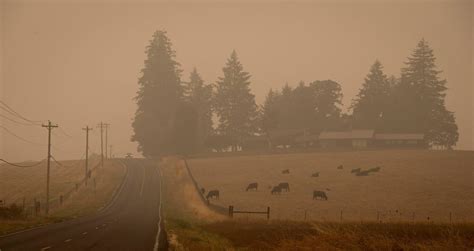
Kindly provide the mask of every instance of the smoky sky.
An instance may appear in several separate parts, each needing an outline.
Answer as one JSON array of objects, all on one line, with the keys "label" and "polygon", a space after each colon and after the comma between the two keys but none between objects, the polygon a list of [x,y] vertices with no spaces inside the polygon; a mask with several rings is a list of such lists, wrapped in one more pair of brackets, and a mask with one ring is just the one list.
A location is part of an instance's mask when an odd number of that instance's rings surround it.
[{"label": "smoky sky", "polygon": [[[286,83],[295,87],[298,82],[331,79],[341,84],[344,95],[344,112],[348,108],[375,59],[383,62],[385,74],[399,76],[401,67],[420,39],[425,38],[434,50],[438,68],[443,71],[441,77],[447,79],[447,108],[455,112],[460,134],[457,149],[474,149],[473,104],[473,12],[472,1],[345,1],[261,2],[215,1],[211,2],[107,1],[1,1],[0,23],[1,62],[1,99],[24,116],[36,120],[49,120],[60,125],[53,135],[53,154],[58,159],[79,159],[84,152],[85,134],[81,129],[87,125],[95,127],[101,121],[110,123],[109,143],[113,145],[113,153],[120,156],[128,152],[136,153],[136,144],[129,141],[132,134],[131,122],[136,108],[133,99],[138,87],[137,82],[145,57],[144,52],[154,30],[167,30],[183,72],[184,81],[195,66],[207,83],[214,83],[222,73],[222,69],[232,50],[236,50],[245,70],[251,73],[251,87],[260,105],[270,88],[280,88]],[[43,159],[46,155],[47,134],[45,128],[17,125],[1,119],[2,125],[31,142],[24,142],[1,130],[1,157],[13,160]],[[95,153],[100,150],[98,128],[94,128],[91,138],[91,148]]]}]

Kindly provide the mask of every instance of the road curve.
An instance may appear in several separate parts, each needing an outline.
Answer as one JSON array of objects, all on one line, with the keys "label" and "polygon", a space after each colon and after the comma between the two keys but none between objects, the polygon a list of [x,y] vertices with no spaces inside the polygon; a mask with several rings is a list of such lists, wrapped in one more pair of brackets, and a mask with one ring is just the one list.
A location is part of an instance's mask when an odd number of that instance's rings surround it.
[{"label": "road curve", "polygon": [[96,214],[64,222],[53,224],[7,236],[0,237],[0,251],[15,250],[165,250],[165,245],[159,235],[163,233],[160,225],[160,175],[157,166],[149,161],[134,159],[123,161],[127,168],[127,173],[122,184],[113,200],[107,207]]}]

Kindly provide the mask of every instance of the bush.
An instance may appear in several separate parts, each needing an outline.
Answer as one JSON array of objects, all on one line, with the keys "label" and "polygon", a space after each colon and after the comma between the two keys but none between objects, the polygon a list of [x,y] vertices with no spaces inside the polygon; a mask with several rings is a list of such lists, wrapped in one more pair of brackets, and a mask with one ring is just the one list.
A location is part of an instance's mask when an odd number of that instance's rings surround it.
[{"label": "bush", "polygon": [[18,206],[14,203],[15,204],[12,204],[8,207],[0,207],[0,219],[16,219],[23,218],[24,214],[23,209],[22,207]]}]

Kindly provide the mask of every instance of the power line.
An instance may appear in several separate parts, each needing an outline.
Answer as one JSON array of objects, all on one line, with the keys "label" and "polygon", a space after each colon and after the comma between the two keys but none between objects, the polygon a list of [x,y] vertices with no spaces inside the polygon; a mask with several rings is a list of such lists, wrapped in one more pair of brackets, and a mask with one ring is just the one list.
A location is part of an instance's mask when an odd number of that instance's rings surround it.
[{"label": "power line", "polygon": [[0,118],[1,117],[10,121],[17,124],[27,126],[37,126],[36,124],[28,123],[20,122],[13,119],[9,117],[2,114],[0,114]]},{"label": "power line", "polygon": [[61,127],[59,127],[60,132],[64,135],[70,138],[74,138],[69,134]]},{"label": "power line", "polygon": [[0,104],[1,104],[7,108],[9,109],[5,109],[5,108],[0,106],[2,109],[8,112],[13,115],[31,123],[36,124],[41,123],[41,121],[37,121],[31,120],[27,118],[26,118],[17,112],[4,102],[0,100]]},{"label": "power line", "polygon": [[2,128],[7,132],[18,139],[19,139],[27,143],[34,144],[32,145],[44,146],[44,144],[42,144],[30,141],[14,133],[7,128],[2,125],[0,125],[0,128]]},{"label": "power line", "polygon": [[42,160],[32,165],[20,165],[9,162],[3,159],[0,159],[0,161],[1,161],[9,165],[15,166],[18,167],[32,167],[37,166],[45,161],[43,160]]}]

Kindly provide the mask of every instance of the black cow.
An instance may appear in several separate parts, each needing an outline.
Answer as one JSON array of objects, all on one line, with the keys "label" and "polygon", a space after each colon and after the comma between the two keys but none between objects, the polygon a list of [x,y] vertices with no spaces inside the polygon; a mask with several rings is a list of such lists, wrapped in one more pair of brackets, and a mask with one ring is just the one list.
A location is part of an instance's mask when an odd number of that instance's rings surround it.
[{"label": "black cow", "polygon": [[274,186],[272,190],[271,191],[272,196],[273,194],[277,194],[280,195],[282,190],[280,186]]},{"label": "black cow", "polygon": [[378,167],[368,169],[367,171],[372,172],[376,172],[380,171],[381,167],[377,166]]},{"label": "black cow", "polygon": [[369,170],[363,170],[365,171],[360,171],[354,175],[358,176],[368,176],[370,172]]},{"label": "black cow", "polygon": [[282,174],[289,174],[290,173],[289,169],[286,169],[282,171]]},{"label": "black cow", "polygon": [[319,177],[319,172],[315,172],[317,173],[314,173],[310,176],[313,177]]},{"label": "black cow", "polygon": [[340,165],[336,168],[340,170],[343,169],[343,165]]},{"label": "black cow", "polygon": [[246,191],[248,191],[252,189],[257,190],[258,190],[258,183],[254,182],[256,183],[251,183],[247,186]]},{"label": "black cow", "polygon": [[289,183],[285,182],[283,183],[281,183],[277,186],[281,188],[281,190],[286,190],[288,193],[290,190]]},{"label": "black cow", "polygon": [[206,198],[206,199],[213,198],[219,199],[219,190],[210,190],[207,195]]},{"label": "black cow", "polygon": [[359,173],[361,170],[361,168],[355,168],[357,169],[353,169],[352,168],[351,173]]},{"label": "black cow", "polygon": [[316,199],[320,198],[322,200],[328,200],[328,198],[325,192],[324,191],[320,191],[316,190],[314,191],[313,192],[313,200]]}]

